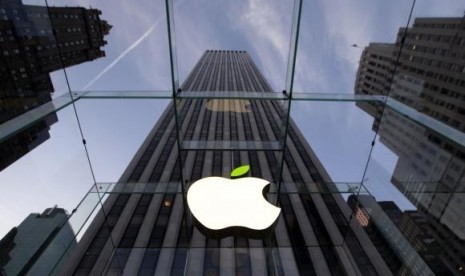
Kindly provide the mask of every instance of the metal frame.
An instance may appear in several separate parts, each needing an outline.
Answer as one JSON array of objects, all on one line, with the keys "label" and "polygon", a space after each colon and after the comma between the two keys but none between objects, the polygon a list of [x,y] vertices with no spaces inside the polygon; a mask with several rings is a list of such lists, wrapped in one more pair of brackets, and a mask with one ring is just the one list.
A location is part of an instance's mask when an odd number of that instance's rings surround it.
[{"label": "metal frame", "polygon": [[[227,92],[222,95],[216,92],[199,92],[204,94],[204,97],[193,94],[196,92],[182,92],[178,94],[177,98],[182,99],[196,98],[209,99],[261,99],[286,101],[331,102],[337,101],[348,102],[373,102],[385,105],[400,114],[425,127],[439,134],[465,148],[465,134],[400,102],[396,100],[385,96],[337,94],[299,93],[294,93],[292,98],[284,99],[281,93],[265,93],[275,95],[264,98],[255,92],[244,93],[251,97],[247,97],[234,92],[230,93]],[[45,118],[49,115],[55,113],[68,106],[82,99],[92,100],[98,99],[173,99],[171,91],[87,91],[83,92],[73,92],[73,98],[66,94],[31,110],[0,125],[0,143],[21,131]]]},{"label": "metal frame", "polygon": [[[372,102],[387,107],[455,143],[465,148],[465,134],[398,101],[387,96],[369,95],[307,93],[294,91],[294,83],[303,0],[294,0],[294,6],[285,85],[283,92],[240,92],[234,91],[202,92],[180,91],[179,82],[175,33],[174,28],[174,9],[172,0],[165,0],[168,39],[170,60],[171,90],[162,91],[71,91],[70,86],[68,93],[0,125],[0,142],[4,141],[23,130],[68,106],[82,99],[171,99],[173,103],[172,107],[175,112],[175,117],[177,148],[178,152],[185,150],[222,150],[226,151],[241,150],[275,151],[280,153],[277,173],[278,177],[277,191],[270,193],[276,195],[276,204],[279,200],[279,196],[283,183],[282,176],[284,164],[284,153],[286,146],[292,101],[325,102]],[[280,141],[271,141],[267,144],[254,141],[224,141],[225,145],[219,145],[213,141],[182,141],[177,102],[178,99],[226,99],[273,100],[282,102],[284,117],[282,129],[281,143],[274,143]],[[86,224],[91,215],[102,201],[103,195],[110,193],[125,193],[124,189],[119,190],[118,183],[94,183],[91,189],[83,200],[74,211],[70,219],[75,218],[74,213],[90,195],[97,193],[98,198],[92,211],[87,217],[82,226]],[[330,193],[350,193],[354,194],[369,193],[364,186],[363,180],[359,183],[341,183],[341,190],[335,190]],[[181,193],[185,196],[184,169],[180,154],[178,154],[179,167],[181,174]],[[136,183],[148,187],[155,183]],[[98,191],[97,187],[106,188]],[[318,191],[319,194],[325,191]]]}]

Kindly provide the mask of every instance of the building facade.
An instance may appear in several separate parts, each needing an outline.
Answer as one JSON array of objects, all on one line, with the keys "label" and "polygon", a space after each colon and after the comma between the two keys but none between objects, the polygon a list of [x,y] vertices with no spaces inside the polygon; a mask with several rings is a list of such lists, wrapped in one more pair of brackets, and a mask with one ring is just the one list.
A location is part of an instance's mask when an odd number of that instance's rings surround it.
[{"label": "building facade", "polygon": [[18,226],[13,228],[7,235],[0,240],[0,275],[4,276],[11,275],[48,275],[57,267],[62,266],[63,255],[69,249],[74,247],[76,243],[73,230],[68,222],[69,216],[65,209],[55,207],[46,209],[43,213],[32,213]]},{"label": "building facade", "polygon": [[[336,188],[299,130],[291,119],[285,150],[262,148],[263,143],[278,141],[282,134],[280,124],[285,116],[281,103],[275,100],[241,99],[179,99],[175,103],[179,115],[176,121],[173,104],[166,109],[103,204],[104,208],[95,217],[65,265],[62,275],[234,275],[390,275],[391,271],[360,225],[350,220],[352,211]],[[217,239],[206,236],[193,225],[191,213],[185,203],[182,190],[186,191],[193,182],[204,177],[213,176],[229,177],[230,172],[243,163],[251,166],[250,176],[263,178],[271,182],[272,187],[267,195],[271,203],[276,197],[282,212],[272,233],[259,239],[238,235]],[[207,91],[227,91],[271,93],[271,89],[248,54],[243,51],[206,51],[184,83],[180,94]],[[280,153],[284,155],[283,183],[277,197],[276,187]],[[179,148],[176,140],[178,133],[182,138]],[[245,144],[248,148],[233,148]],[[176,123],[181,131],[176,132]]]},{"label": "building facade", "polygon": [[[369,236],[371,240],[387,263],[393,274],[400,275],[412,275],[410,268],[406,266],[394,251],[392,240],[390,240],[381,233],[378,225],[372,221],[371,216],[377,216],[376,211],[382,211],[396,226],[408,242],[421,257],[435,275],[454,275],[446,266],[440,257],[441,247],[435,238],[428,233],[424,226],[427,224],[427,220],[421,212],[415,211],[407,211],[403,212],[393,201],[377,201],[372,195],[358,195],[360,196],[351,195],[348,199],[348,203],[354,210],[354,214],[358,223],[362,226]],[[364,215],[356,215],[361,213]]]},{"label": "building facade", "polygon": [[[0,0],[0,83],[0,124],[16,117],[32,109],[51,101],[51,94],[55,91],[50,77],[51,72],[106,56],[102,48],[106,43],[104,36],[108,34],[111,27],[106,21],[100,19],[101,11],[94,9],[89,9],[74,7],[50,7],[31,5],[24,5],[21,0]],[[5,141],[0,144],[0,171],[8,166],[50,137],[49,133],[50,125],[58,120],[54,113],[45,120],[39,122]]]},{"label": "building facade", "polygon": [[[399,29],[396,43],[372,43],[363,51],[355,85],[355,94],[388,95],[406,106],[432,118],[451,131],[464,132],[465,90],[465,18],[416,18],[412,27]],[[463,213],[464,205],[463,191],[465,176],[465,151],[464,146],[454,142],[424,126],[409,119],[390,108],[385,108],[378,104],[358,103],[359,107],[374,117],[373,130],[377,131],[380,142],[389,148],[398,158],[391,181],[418,209],[418,215],[427,221],[421,227],[439,243],[441,250],[437,252],[439,257],[447,266],[452,274],[463,275],[465,255],[465,229]]]},{"label": "building facade", "polygon": [[[465,16],[455,18],[416,18],[412,27],[407,29],[399,28],[396,43],[372,43],[364,49],[361,57],[355,85],[355,94],[382,95],[389,95],[395,99],[425,114],[461,131],[465,131],[465,20]],[[373,114],[373,109],[368,113]],[[397,74],[393,75],[395,69]]]}]

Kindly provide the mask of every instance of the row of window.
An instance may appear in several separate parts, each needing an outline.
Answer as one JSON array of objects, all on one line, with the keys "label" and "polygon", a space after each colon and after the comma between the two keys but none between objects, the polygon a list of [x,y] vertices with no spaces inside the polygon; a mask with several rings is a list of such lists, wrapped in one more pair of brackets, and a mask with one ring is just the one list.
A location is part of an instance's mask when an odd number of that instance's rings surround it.
[{"label": "row of window", "polygon": [[[268,85],[260,77],[257,83],[255,71],[251,69],[254,68],[254,64],[244,55],[236,56],[238,55],[228,54],[224,55],[213,51],[208,51],[202,58],[193,74],[190,75],[185,85],[187,90],[196,91],[206,91],[210,90],[229,91],[268,91],[269,89]],[[224,66],[224,64],[229,67],[225,70],[221,70]],[[247,89],[243,89],[245,85],[249,85]],[[212,72],[206,72],[207,68]]]},{"label": "row of window", "polygon": [[415,27],[422,28],[426,28],[430,29],[435,28],[442,28],[451,29],[460,28],[462,24],[458,23],[419,23],[415,22],[413,26],[415,29]]},{"label": "row of window", "polygon": [[438,34],[424,33],[425,34],[419,33],[412,33],[409,35],[407,35],[407,37],[411,37],[415,39],[417,41],[429,41],[438,42],[449,43],[460,46],[461,45],[465,45],[465,38],[461,37],[459,37],[457,32],[455,35]]}]

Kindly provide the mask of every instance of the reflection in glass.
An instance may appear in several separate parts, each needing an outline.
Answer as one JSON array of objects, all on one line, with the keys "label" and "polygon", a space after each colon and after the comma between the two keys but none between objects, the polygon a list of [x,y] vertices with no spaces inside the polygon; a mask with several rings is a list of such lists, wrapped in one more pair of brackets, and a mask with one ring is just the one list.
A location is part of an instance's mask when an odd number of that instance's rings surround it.
[{"label": "reflection in glass", "polygon": [[[358,72],[355,90],[355,94],[388,95],[415,109],[457,129],[464,130],[465,114],[464,96],[462,92],[465,86],[465,54],[463,50],[465,43],[465,32],[463,28],[465,22],[463,17],[455,18],[416,18],[412,27],[407,29],[400,28],[395,43],[372,43],[363,51]],[[396,65],[397,56],[399,60]]]},{"label": "reflection in glass", "polygon": [[69,250],[73,249],[76,245],[75,236],[71,226],[68,222],[69,216],[65,209],[55,207],[46,209],[42,214],[32,213],[18,226],[13,228],[4,238],[0,240],[0,271],[6,275],[24,275],[28,274],[35,275],[49,275],[54,267],[61,268],[62,262],[57,263],[65,254],[69,255]]},{"label": "reflection in glass", "polygon": [[[465,85],[465,54],[463,50],[465,41],[465,17],[456,18],[416,18],[412,27],[400,29],[395,43],[371,43],[362,53],[355,86],[355,94],[386,95],[404,104],[412,110],[402,109],[394,109],[371,103],[356,103],[359,107],[375,118],[373,129],[377,133],[380,142],[398,157],[392,175],[391,182],[400,191],[416,206],[418,210],[401,212],[394,203],[377,203],[373,198],[370,217],[378,229],[366,231],[380,231],[407,269],[416,271],[418,262],[412,262],[394,243],[395,238],[390,234],[399,230],[432,270],[439,276],[463,271],[465,255],[464,239],[465,235],[463,189],[465,166],[465,150],[462,144],[456,143],[457,131],[463,132],[465,128],[465,97],[463,93]],[[395,230],[383,231],[384,224],[382,217],[387,215],[395,224]],[[418,120],[419,124],[408,118],[416,119],[427,115],[429,120]],[[355,208],[357,220],[362,218],[360,209]],[[436,131],[447,130],[449,127],[456,130],[441,133]],[[368,200],[358,197],[357,202]],[[359,221],[363,226],[368,227],[367,223]],[[377,208],[380,212],[374,213],[373,208]],[[421,115],[416,116],[413,111]]]},{"label": "reflection in glass", "polygon": [[[1,72],[0,103],[0,123],[3,123],[39,106],[51,101],[54,88],[50,77],[50,73],[61,69],[105,56],[105,52],[99,48],[107,44],[103,36],[108,35],[111,27],[106,21],[100,19],[101,11],[94,9],[87,9],[75,7],[50,7],[31,5],[25,5],[19,0],[1,1],[0,12],[0,47],[1,51],[0,68]],[[48,139],[50,126],[58,121],[56,114],[51,114],[44,119],[31,126],[0,144],[0,170],[5,168]]]},{"label": "reflection in glass", "polygon": [[223,99],[225,100],[218,99],[214,99],[212,100],[208,100],[206,104],[206,109],[207,109],[214,112],[226,112],[243,113],[247,113],[251,112],[250,107],[249,109],[250,104],[250,100],[243,100],[241,99],[237,100]]},{"label": "reflection in glass", "polygon": [[378,202],[370,195],[364,194],[350,196],[347,203],[354,209],[354,221],[362,226],[367,233],[369,237],[388,265],[392,273],[396,275],[429,275],[434,272],[437,275],[447,275],[449,272],[438,256],[439,244],[426,230],[422,228],[425,224],[421,214],[417,211],[408,211],[404,212],[392,201],[386,201]]},{"label": "reflection in glass", "polygon": [[[464,172],[463,147],[449,140],[447,134],[432,126],[443,125],[458,131],[463,130],[463,18],[424,19],[417,19],[404,38],[405,29],[400,29],[396,44],[372,43],[364,52],[356,85],[356,95],[318,94],[313,95],[257,92],[271,90],[245,51],[210,50],[188,78],[182,90],[178,90],[178,84],[174,31],[170,32],[173,90],[178,96],[150,133],[117,183],[97,183],[87,196],[88,207],[80,206],[82,214],[69,218],[79,226],[80,244],[69,262],[68,274],[143,274],[205,273],[218,274],[226,271],[239,274],[336,274],[429,274],[433,272],[442,275],[463,270],[463,240],[464,236],[462,187]],[[367,194],[365,174],[359,183],[333,183],[314,152],[292,120],[288,123],[289,107],[286,111],[279,103],[290,105],[290,100],[315,101],[352,101],[376,119],[372,127],[381,143],[375,145],[391,150],[397,157],[391,180],[395,187],[414,203],[418,210],[404,212],[393,202],[378,202]],[[18,60],[29,58],[26,65],[33,65],[10,74],[18,88],[21,79],[45,80],[44,96],[47,103],[53,90],[48,73],[54,70],[103,56],[102,47],[110,26],[99,19],[100,11],[91,9],[33,7],[38,13],[30,12],[17,1],[7,1],[5,6],[13,7],[11,13],[0,9],[1,28],[24,18],[23,27],[40,22],[28,31],[17,26],[15,30],[22,30],[30,45],[21,44],[21,57],[12,60],[10,51],[2,53],[6,71]],[[190,213],[184,203],[182,190],[195,180],[210,175],[228,175],[231,169],[245,163],[252,165],[251,174],[281,184],[280,188],[267,195],[284,210],[273,235],[258,241],[238,236],[217,240],[204,236],[192,225]],[[129,90],[116,93],[94,92],[86,94],[84,98],[167,98],[172,94]],[[286,91],[292,90],[297,43],[296,27],[300,22],[301,1],[296,1]],[[365,162],[371,144],[346,134],[341,121],[334,120],[344,142]],[[343,154],[331,140],[326,124],[314,130],[339,160]],[[46,137],[52,119],[34,133],[25,133],[29,137]],[[113,123],[129,136],[134,136],[118,116],[110,116]],[[312,109],[320,117],[337,117],[333,112],[323,115],[324,104]],[[173,26],[173,2],[168,0],[168,25]],[[155,29],[155,24],[118,59],[120,59]],[[341,193],[354,194],[349,200],[353,210],[349,209]],[[326,37],[314,35],[324,45],[329,36],[340,37],[337,32]],[[198,24],[189,24],[196,27],[191,33],[203,38]],[[389,107],[401,103],[410,110],[383,107],[383,103]],[[413,113],[432,120],[409,120]],[[267,49],[253,43],[259,57]],[[335,73],[345,71],[344,65],[325,81],[333,83]],[[100,135],[110,142],[118,134]],[[342,173],[346,178],[351,164],[345,164]],[[269,32],[274,41],[281,41],[276,32]],[[99,199],[104,202],[102,209],[94,209]],[[331,86],[331,93],[340,93],[339,86]],[[11,37],[1,29],[3,42]],[[366,153],[356,147],[357,143],[365,145]],[[35,71],[43,73],[37,78],[29,76]],[[183,45],[196,46],[196,40],[192,40]],[[400,14],[406,11],[396,6],[395,13]],[[333,64],[323,54],[324,64]],[[111,170],[119,171],[110,159]],[[354,116],[359,127],[362,117]],[[249,15],[236,22],[255,18]],[[126,152],[124,147],[116,147],[118,152]],[[308,71],[304,78],[314,79]],[[142,120],[134,120],[140,129]],[[89,112],[92,121],[97,113]],[[187,14],[178,18],[185,21]],[[315,35],[317,30],[305,33]],[[344,31],[344,25],[336,28]]]},{"label": "reflection in glass", "polygon": [[[224,104],[240,105],[242,99],[212,99],[211,110],[206,99],[180,99],[176,100],[167,108],[157,124],[148,135],[118,183],[114,185],[96,185],[96,191],[106,191],[109,195],[75,250],[75,258],[68,261],[63,273],[99,274],[108,272],[135,274],[142,269],[150,274],[159,271],[164,275],[174,268],[177,257],[180,264],[185,263],[186,255],[176,253],[174,248],[188,247],[188,261],[186,270],[216,273],[223,270],[261,271],[260,275],[281,271],[290,275],[312,272],[326,274],[340,274],[353,269],[352,264],[342,261],[350,256],[363,271],[386,271],[386,265],[376,265],[379,256],[370,256],[362,240],[367,238],[357,225],[349,225],[350,211],[339,191],[350,193],[360,186],[347,184],[337,185],[332,183],[313,152],[294,123],[290,123],[286,149],[232,150],[228,148],[179,148],[176,144],[176,132],[180,130],[183,141],[199,141],[223,144],[227,141],[250,142],[275,142],[281,133],[280,122],[285,115],[278,102],[268,99],[251,99],[248,112],[233,112],[237,109],[224,110]],[[234,235],[218,239],[201,233],[192,222],[193,218],[185,202],[184,194],[179,188],[173,194],[172,183],[177,184],[187,190],[194,181],[209,176],[229,177],[231,170],[241,164],[250,164],[250,175],[276,183],[283,181],[280,189],[274,191],[274,203],[282,208],[282,216],[278,219],[275,230],[254,240],[242,235]],[[267,94],[269,88],[246,51],[207,51],[184,85],[194,92],[203,86],[214,91],[230,91],[229,86],[236,86],[237,91],[252,91]],[[279,160],[284,158],[283,174],[279,175]],[[179,130],[175,129],[175,115],[180,117]],[[222,66],[213,60],[225,61]],[[347,235],[350,242],[343,244]],[[275,251],[269,249],[274,247],[280,247]],[[250,261],[253,256],[257,262]]]}]

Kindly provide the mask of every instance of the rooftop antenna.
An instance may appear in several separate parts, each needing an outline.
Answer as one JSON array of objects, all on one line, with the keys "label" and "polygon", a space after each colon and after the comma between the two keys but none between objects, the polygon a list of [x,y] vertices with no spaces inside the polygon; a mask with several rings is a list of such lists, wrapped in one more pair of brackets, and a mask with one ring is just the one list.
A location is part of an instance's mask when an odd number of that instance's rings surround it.
[{"label": "rooftop antenna", "polygon": [[57,207],[57,205],[53,205],[55,206],[53,208],[49,208],[47,212],[46,211],[46,216],[50,216],[52,213]]}]

